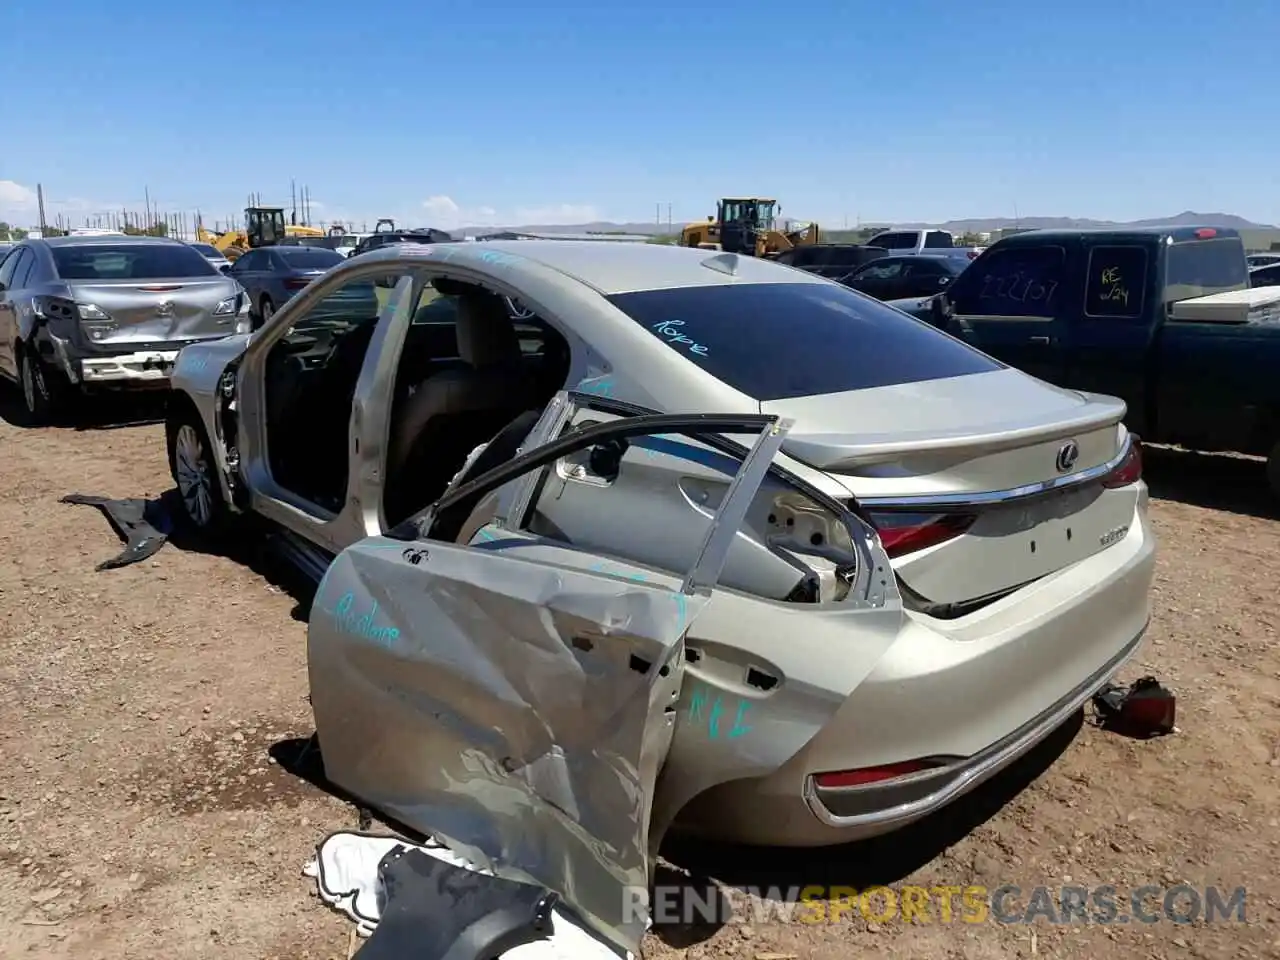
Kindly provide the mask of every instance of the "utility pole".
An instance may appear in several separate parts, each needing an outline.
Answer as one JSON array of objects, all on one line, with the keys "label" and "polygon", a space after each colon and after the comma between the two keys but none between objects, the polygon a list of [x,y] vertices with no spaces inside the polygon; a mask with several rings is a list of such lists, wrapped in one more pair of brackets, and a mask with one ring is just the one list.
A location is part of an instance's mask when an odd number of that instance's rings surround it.
[{"label": "utility pole", "polygon": [[39,228],[43,236],[46,229],[46,217],[42,184],[38,183],[37,188],[38,212]]},{"label": "utility pole", "polygon": [[667,231],[669,235],[672,231],[672,203],[668,201],[667,208]]},{"label": "utility pole", "polygon": [[297,206],[296,183],[291,177],[291,224],[297,226]]},{"label": "utility pole", "polygon": [[145,233],[149,233],[152,225],[152,214],[149,196],[149,188],[144,185],[144,204],[145,218],[143,227]]}]

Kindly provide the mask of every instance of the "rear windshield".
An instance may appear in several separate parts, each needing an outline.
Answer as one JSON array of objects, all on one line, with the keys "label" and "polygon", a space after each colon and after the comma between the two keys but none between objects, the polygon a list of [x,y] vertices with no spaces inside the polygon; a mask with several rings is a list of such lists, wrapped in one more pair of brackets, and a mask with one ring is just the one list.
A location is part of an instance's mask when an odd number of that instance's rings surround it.
[{"label": "rear windshield", "polygon": [[1003,365],[915,319],[836,284],[773,283],[767,284],[720,285],[635,292],[609,296],[610,301],[659,340],[724,383],[760,401],[825,394],[982,373],[1001,369]]},{"label": "rear windshield", "polygon": [[309,269],[326,269],[342,262],[344,258],[335,251],[325,249],[279,248],[277,252],[287,265],[294,268]]},{"label": "rear windshield", "polygon": [[1247,288],[1249,284],[1248,267],[1242,242],[1238,237],[1207,240],[1186,241],[1170,244],[1167,248],[1165,280],[1165,300],[1170,302]]},{"label": "rear windshield", "polygon": [[138,280],[202,278],[221,275],[200,253],[186,244],[144,243],[113,244],[87,243],[74,245],[59,245],[51,248],[53,259],[60,277],[65,280],[104,280],[127,279]]},{"label": "rear windshield", "polygon": [[200,243],[192,243],[192,248],[205,257],[222,257],[222,254],[210,244]]}]

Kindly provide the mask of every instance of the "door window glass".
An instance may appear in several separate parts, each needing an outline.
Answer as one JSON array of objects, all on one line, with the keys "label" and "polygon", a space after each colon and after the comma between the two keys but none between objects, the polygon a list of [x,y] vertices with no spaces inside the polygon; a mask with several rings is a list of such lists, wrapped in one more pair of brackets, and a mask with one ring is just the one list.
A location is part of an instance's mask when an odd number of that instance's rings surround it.
[{"label": "door window glass", "polygon": [[1140,246],[1101,246],[1093,248],[1090,252],[1086,278],[1085,315],[1096,317],[1137,318],[1142,316],[1147,282],[1148,253]]},{"label": "door window glass", "polygon": [[953,284],[951,296],[955,314],[964,316],[1052,317],[1061,300],[1066,258],[1065,249],[1059,246],[1023,246],[994,250],[973,262]]}]

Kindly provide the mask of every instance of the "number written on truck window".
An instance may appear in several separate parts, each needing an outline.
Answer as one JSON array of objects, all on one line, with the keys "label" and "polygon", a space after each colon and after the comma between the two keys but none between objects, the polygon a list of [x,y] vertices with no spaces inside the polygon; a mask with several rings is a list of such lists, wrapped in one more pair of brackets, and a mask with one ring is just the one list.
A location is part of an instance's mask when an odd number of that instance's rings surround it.
[{"label": "number written on truck window", "polygon": [[1099,246],[1090,251],[1086,282],[1085,315],[1097,317],[1136,318],[1143,316],[1144,296],[1147,280],[1148,252],[1140,246]]},{"label": "number written on truck window", "polygon": [[965,271],[956,282],[950,296],[956,314],[972,316],[1039,317],[1051,316],[1056,308],[1058,292],[1062,284],[1065,261],[1065,249],[1057,246],[1020,247],[994,251]]}]

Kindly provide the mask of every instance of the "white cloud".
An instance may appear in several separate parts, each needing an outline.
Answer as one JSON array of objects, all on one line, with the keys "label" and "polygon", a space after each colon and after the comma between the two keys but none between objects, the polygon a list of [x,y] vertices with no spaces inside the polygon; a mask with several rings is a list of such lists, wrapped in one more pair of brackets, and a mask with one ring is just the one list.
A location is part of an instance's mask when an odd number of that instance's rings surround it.
[{"label": "white cloud", "polygon": [[0,180],[0,220],[18,225],[26,225],[37,209],[36,192],[12,180]]},{"label": "white cloud", "polygon": [[[38,194],[35,189],[11,180],[0,180],[0,220],[16,227],[29,228],[37,225],[39,214]],[[89,215],[100,212],[114,212],[121,209],[121,204],[114,202],[102,202],[79,197],[53,198],[46,195],[44,201],[46,220],[49,224],[54,224],[60,215],[74,224]],[[137,204],[137,212],[141,213],[141,204]]]},{"label": "white cloud", "polygon": [[600,219],[599,210],[589,205],[560,204],[540,207],[520,207],[504,212],[489,206],[464,207],[448,196],[438,195],[430,197],[422,203],[426,225],[448,230],[472,226],[504,226],[580,224]]}]

